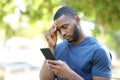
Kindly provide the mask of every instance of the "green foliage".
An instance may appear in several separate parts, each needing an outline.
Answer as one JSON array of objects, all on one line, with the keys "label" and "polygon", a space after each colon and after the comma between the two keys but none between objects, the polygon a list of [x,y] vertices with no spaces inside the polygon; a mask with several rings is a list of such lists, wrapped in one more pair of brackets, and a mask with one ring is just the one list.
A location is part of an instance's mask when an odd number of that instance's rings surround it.
[{"label": "green foliage", "polygon": [[[120,0],[63,0],[61,1],[65,4],[64,5],[72,6],[78,13],[83,12],[86,17],[88,17],[85,19],[93,22],[94,22],[95,26],[95,29],[93,31],[93,36],[96,36],[94,37],[99,38],[100,36],[100,40],[106,44],[109,48],[115,50],[118,55],[120,56],[120,48],[119,43],[120,45],[120,39],[118,35],[120,35],[120,26],[119,28],[120,24]],[[102,38],[104,39],[101,39]]]},{"label": "green foliage", "polygon": [[[115,48],[116,51],[119,52],[120,46],[117,44],[120,44],[120,39],[118,35],[120,35],[120,13],[120,0],[0,0],[0,33],[5,33],[2,35],[7,35],[3,38],[7,39],[13,36],[21,36],[29,38],[33,38],[35,36],[39,34],[40,36],[40,37],[44,38],[44,33],[51,27],[52,23],[52,19],[55,12],[59,7],[63,5],[67,5],[73,7],[78,13],[82,13],[86,16],[80,19],[88,20],[94,22],[95,26],[95,28],[93,31],[93,36],[97,37],[103,35],[104,35],[104,42],[111,48]],[[6,21],[6,17],[10,16],[12,15],[11,19],[9,23],[9,21]],[[12,25],[10,22],[13,22]],[[108,44],[111,43],[113,44]],[[1,36],[0,38],[1,40]]]},{"label": "green foliage", "polygon": [[[45,31],[50,24],[50,21],[54,12],[57,7],[59,7],[58,5],[60,1],[58,0],[53,1],[55,0],[0,0],[0,23],[1,21],[0,25],[1,25],[0,27],[3,27],[6,31],[5,30],[6,36],[6,38],[9,38],[13,36],[20,36],[19,30],[20,31],[22,30],[23,33],[20,34],[24,34],[25,32],[24,30],[30,31],[31,33],[30,27],[33,31],[33,32],[34,33],[30,34],[28,34],[32,36],[30,37],[29,35],[30,39],[31,38],[36,35],[40,32],[45,32]],[[8,22],[5,21],[5,17],[11,15],[19,15],[19,16],[20,17],[16,16],[12,16],[11,20],[15,18],[13,17],[19,18],[19,19],[17,23],[16,24],[13,22],[15,24],[12,24]],[[39,21],[40,25],[37,25]],[[13,32],[14,30],[14,34],[10,32]],[[20,13],[20,16],[19,14],[17,13]],[[35,30],[36,30],[35,33],[34,30]],[[28,35],[26,36],[24,37],[27,37]],[[17,12],[15,11],[19,11]],[[41,28],[42,26],[42,30]]]},{"label": "green foliage", "polygon": [[88,20],[95,21],[97,21],[98,24],[103,26],[106,31],[111,31],[109,32],[115,31],[119,29],[120,31],[120,26],[119,28],[120,24],[120,7],[119,3],[120,5],[120,0],[61,0],[63,1],[65,5],[67,5],[71,6],[75,8],[77,12],[84,12],[85,16],[87,16]]}]

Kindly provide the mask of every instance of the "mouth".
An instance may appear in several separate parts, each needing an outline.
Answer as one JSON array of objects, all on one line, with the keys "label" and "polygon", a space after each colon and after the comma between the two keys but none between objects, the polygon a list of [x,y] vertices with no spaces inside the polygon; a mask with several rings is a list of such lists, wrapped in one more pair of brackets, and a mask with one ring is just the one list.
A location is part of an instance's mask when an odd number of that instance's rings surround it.
[{"label": "mouth", "polygon": [[66,36],[63,38],[69,41],[71,38],[70,36]]}]

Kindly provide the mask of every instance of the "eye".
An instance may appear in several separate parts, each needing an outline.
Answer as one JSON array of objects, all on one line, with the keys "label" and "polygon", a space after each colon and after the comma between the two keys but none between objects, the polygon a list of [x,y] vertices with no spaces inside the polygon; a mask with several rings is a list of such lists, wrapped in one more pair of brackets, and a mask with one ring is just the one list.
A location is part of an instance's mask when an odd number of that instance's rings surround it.
[{"label": "eye", "polygon": [[67,29],[68,25],[69,24],[66,24],[62,26],[63,29]]}]

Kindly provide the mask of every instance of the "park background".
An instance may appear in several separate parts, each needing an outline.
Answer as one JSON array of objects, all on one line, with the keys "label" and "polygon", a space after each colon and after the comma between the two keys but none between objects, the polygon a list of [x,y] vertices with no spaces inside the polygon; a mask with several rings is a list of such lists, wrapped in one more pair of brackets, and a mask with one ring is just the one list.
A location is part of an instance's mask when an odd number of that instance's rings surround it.
[{"label": "park background", "polygon": [[[39,72],[43,63],[44,59],[44,57],[40,51],[40,48],[47,47],[47,43],[44,37],[45,32],[50,28],[53,22],[53,17],[56,10],[62,6],[65,5],[73,7],[78,14],[81,19],[81,25],[83,29],[87,35],[95,37],[97,39],[107,47],[110,51],[112,55],[112,80],[120,80],[120,59],[119,61],[120,55],[120,0],[0,0],[0,80],[39,80]],[[60,39],[57,41],[59,42],[62,40]]]}]

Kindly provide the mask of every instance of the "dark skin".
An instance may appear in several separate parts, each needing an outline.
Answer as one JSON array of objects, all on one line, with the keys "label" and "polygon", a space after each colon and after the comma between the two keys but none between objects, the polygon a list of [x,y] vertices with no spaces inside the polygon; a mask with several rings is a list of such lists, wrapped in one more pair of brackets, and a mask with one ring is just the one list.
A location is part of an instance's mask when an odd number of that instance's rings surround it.
[{"label": "dark skin", "polygon": [[[63,38],[64,39],[65,39],[69,42],[74,45],[77,45],[78,44],[86,38],[86,37],[82,31],[79,24],[80,24],[80,20],[78,16],[77,16],[74,18],[68,16],[62,15],[62,16],[55,20],[54,23],[53,28],[52,26],[50,30],[49,28],[49,30],[46,34],[45,36],[49,46],[52,52],[54,53],[54,49],[56,45],[57,39],[57,31],[59,31],[59,32]],[[58,76],[62,78],[64,78],[68,80],[84,80],[84,79],[70,68],[66,63],[67,62],[65,62],[61,60],[46,60],[41,71],[42,76],[40,77],[43,77],[42,80],[55,80],[56,76]],[[110,80],[110,78],[101,77],[97,76],[93,76],[92,79],[93,80]],[[77,35],[77,38],[73,36]],[[44,72],[42,71],[45,70]],[[47,76],[49,77],[46,77]]]}]

